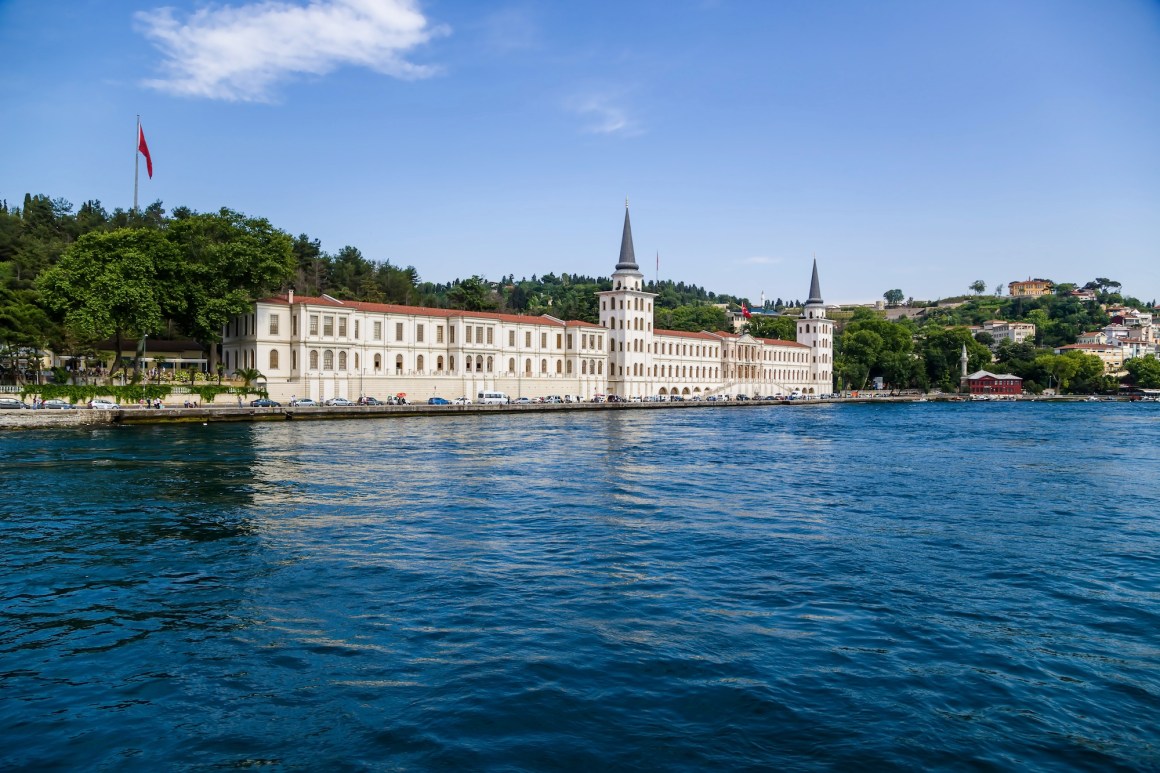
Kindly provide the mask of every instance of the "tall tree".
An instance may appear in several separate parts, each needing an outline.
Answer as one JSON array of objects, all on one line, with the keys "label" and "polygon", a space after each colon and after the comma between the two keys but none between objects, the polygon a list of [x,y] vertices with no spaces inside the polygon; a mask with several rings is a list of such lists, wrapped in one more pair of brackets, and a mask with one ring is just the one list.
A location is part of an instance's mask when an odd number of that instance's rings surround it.
[{"label": "tall tree", "polygon": [[181,256],[180,270],[163,279],[172,288],[176,302],[173,317],[181,330],[210,348],[211,368],[216,361],[216,343],[220,342],[223,328],[232,316],[247,311],[254,300],[282,288],[294,274],[295,262],[291,238],[262,218],[253,218],[224,208],[216,213],[199,213],[170,223],[165,234]]},{"label": "tall tree", "polygon": [[134,340],[160,329],[166,316],[173,311],[174,289],[164,280],[179,273],[179,253],[160,231],[137,229],[119,229],[109,232],[93,231],[83,236],[67,250],[58,263],[39,277],[37,286],[49,308],[62,314],[65,326],[84,339],[114,338],[116,351],[112,372],[118,369],[126,338]]}]

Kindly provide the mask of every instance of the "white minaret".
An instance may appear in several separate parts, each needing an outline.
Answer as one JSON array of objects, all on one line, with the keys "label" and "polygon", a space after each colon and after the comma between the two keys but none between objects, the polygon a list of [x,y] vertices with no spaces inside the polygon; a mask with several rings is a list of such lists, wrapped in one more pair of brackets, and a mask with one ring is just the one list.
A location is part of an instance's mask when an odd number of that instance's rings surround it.
[{"label": "white minaret", "polygon": [[833,380],[833,321],[826,318],[825,304],[821,296],[816,262],[815,258],[813,265],[810,294],[797,323],[796,339],[798,343],[805,344],[811,348],[810,377],[811,384],[807,392],[814,394],[828,394],[832,392]]},{"label": "white minaret", "polygon": [[609,393],[627,397],[651,394],[651,351],[653,339],[653,303],[656,295],[643,291],[643,276],[635,260],[627,198],[626,209],[619,260],[611,277],[614,289],[597,293],[600,304],[600,324],[607,329],[610,348],[608,354],[609,371],[608,386]]},{"label": "white minaret", "polygon": [[968,375],[968,356],[967,349],[964,342],[962,347],[962,351],[960,359],[961,367],[961,375],[964,380]]}]

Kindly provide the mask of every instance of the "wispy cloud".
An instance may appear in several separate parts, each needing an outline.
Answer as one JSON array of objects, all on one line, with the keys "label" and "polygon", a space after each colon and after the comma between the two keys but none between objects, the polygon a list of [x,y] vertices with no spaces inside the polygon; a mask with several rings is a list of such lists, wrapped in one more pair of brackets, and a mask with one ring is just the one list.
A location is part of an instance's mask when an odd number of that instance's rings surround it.
[{"label": "wispy cloud", "polygon": [[504,54],[536,49],[540,46],[542,34],[531,12],[521,7],[509,7],[498,10],[483,18],[481,26],[482,37],[487,49],[495,53]]},{"label": "wispy cloud", "polygon": [[412,0],[313,0],[305,4],[271,0],[230,7],[206,7],[180,21],[170,7],[135,14],[138,29],[164,54],[165,77],[145,81],[151,87],[177,95],[234,101],[269,101],[273,86],[299,75],[323,76],[342,66],[359,66],[400,79],[417,79],[432,76],[437,68],[407,62],[405,55],[436,36],[448,33],[446,26],[432,25]]},{"label": "wispy cloud", "polygon": [[591,133],[627,136],[635,136],[643,133],[643,130],[620,103],[617,98],[607,94],[586,94],[567,101],[566,108],[585,119],[584,131]]}]

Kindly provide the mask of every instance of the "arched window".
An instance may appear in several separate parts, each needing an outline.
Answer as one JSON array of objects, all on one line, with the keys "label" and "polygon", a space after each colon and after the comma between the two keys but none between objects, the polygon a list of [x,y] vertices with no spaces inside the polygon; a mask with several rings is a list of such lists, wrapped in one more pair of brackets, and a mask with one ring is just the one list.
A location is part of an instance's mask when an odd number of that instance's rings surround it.
[{"label": "arched window", "polygon": [[493,372],[493,356],[488,356],[486,363],[488,372]]},{"label": "arched window", "polygon": [[332,350],[324,350],[323,355],[323,371],[330,371],[334,369],[334,354]]},{"label": "arched window", "polygon": [[476,360],[476,371],[483,371],[483,355],[477,355]]},{"label": "arched window", "polygon": [[355,353],[354,358],[354,367],[356,371],[360,369],[360,357],[358,353]]},{"label": "arched window", "polygon": [[425,363],[423,355],[418,355],[417,360],[416,368],[419,372],[423,372]]},{"label": "arched window", "polygon": [[449,356],[448,361],[448,368],[449,372],[455,372],[455,361],[454,356]]},{"label": "arched window", "polygon": [[601,362],[602,363],[598,363],[598,373],[599,375],[603,375],[603,363]]},{"label": "arched window", "polygon": [[381,354],[375,354],[373,360],[373,367],[375,371],[381,370],[382,366]]},{"label": "arched window", "polygon": [[556,360],[556,371],[557,375],[563,374],[563,364],[561,360]]},{"label": "arched window", "polygon": [[269,364],[268,366],[270,370],[277,370],[279,367],[279,354],[278,350],[274,349],[269,352]]},{"label": "arched window", "polygon": [[319,366],[319,354],[317,350],[311,350],[309,354],[309,370],[318,370]]},{"label": "arched window", "polygon": [[338,355],[338,369],[341,371],[345,371],[347,368],[347,353],[344,351],[340,351]]},{"label": "arched window", "polygon": [[547,360],[542,358],[540,366],[540,372],[543,374],[548,374],[548,369]]},{"label": "arched window", "polygon": [[401,354],[396,356],[396,360],[395,364],[396,374],[403,374],[403,357]]},{"label": "arched window", "polygon": [[468,372],[472,371],[473,360],[470,355],[465,358],[465,367]]},{"label": "arched window", "polygon": [[508,369],[508,373],[516,373],[516,362],[513,358],[509,358]]},{"label": "arched window", "polygon": [[581,360],[581,374],[583,375],[587,375],[587,361]]},{"label": "arched window", "polygon": [[443,371],[444,367],[444,358],[441,356],[437,356],[437,371]]},{"label": "arched window", "polygon": [[525,362],[525,375],[532,375],[532,362],[529,357]]}]

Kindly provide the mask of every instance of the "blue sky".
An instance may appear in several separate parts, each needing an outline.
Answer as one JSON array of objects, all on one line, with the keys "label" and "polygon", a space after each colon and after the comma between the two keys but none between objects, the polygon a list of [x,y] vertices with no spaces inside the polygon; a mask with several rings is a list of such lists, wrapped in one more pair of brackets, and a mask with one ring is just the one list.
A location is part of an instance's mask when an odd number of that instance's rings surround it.
[{"label": "blue sky", "polygon": [[135,115],[140,114],[156,167],[151,181],[142,174],[140,199],[210,211],[225,206],[263,217],[292,234],[307,233],[332,253],[349,243],[372,259],[415,266],[424,280],[562,272],[607,276],[617,259],[625,196],[630,200],[637,257],[650,278],[660,253],[661,276],[756,299],[806,296],[812,254],[816,254],[827,301],[871,301],[896,286],[917,299],[962,294],[976,278],[994,285],[1032,276],[1079,282],[1106,275],[1147,301],[1160,293],[1160,3],[1129,0],[1003,0],[872,2],[809,0],[616,2],[332,0],[210,3],[88,0],[0,0],[0,197],[18,205],[26,191],[126,208],[132,201]]}]

